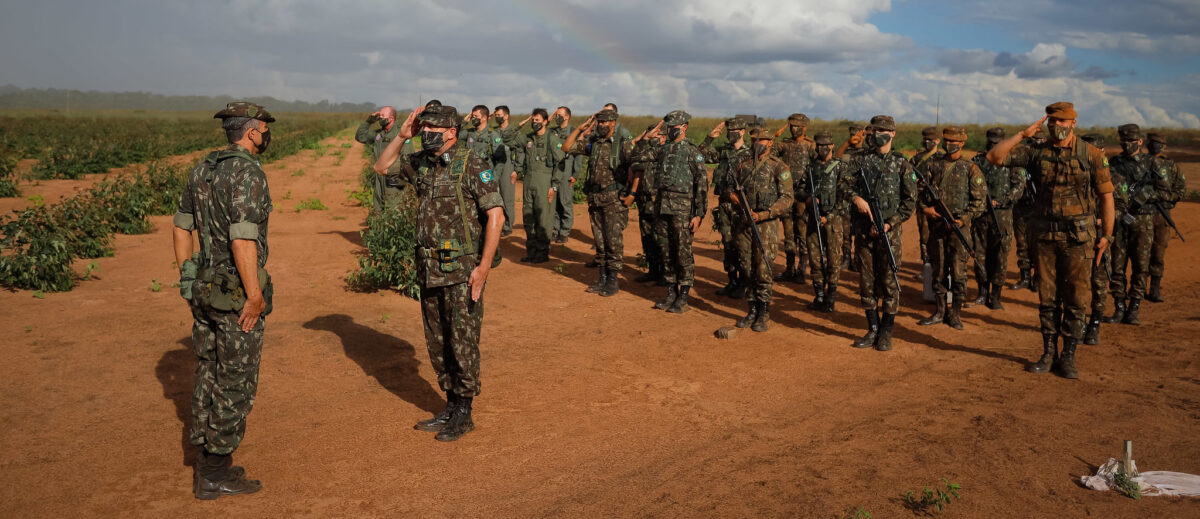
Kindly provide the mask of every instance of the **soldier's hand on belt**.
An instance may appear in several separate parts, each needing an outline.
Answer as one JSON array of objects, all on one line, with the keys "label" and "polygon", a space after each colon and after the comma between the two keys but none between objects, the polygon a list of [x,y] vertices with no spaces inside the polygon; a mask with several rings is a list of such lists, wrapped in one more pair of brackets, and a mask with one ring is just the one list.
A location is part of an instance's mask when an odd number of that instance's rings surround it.
[{"label": "soldier's hand on belt", "polygon": [[693,217],[689,223],[689,229],[693,234],[696,233],[699,228],[701,221],[701,217]]},{"label": "soldier's hand on belt", "polygon": [[266,304],[261,292],[248,298],[238,319],[238,323],[243,332],[251,332],[254,328],[262,312],[265,310]]},{"label": "soldier's hand on belt", "polygon": [[725,121],[721,121],[712,131],[709,132],[708,137],[712,138],[716,138],[720,136],[721,132],[725,127]]},{"label": "soldier's hand on belt", "polygon": [[935,207],[931,206],[928,206],[923,209],[923,212],[927,217],[937,219],[942,217],[937,211]]},{"label": "soldier's hand on belt", "polygon": [[510,183],[515,185],[516,184],[518,179],[518,175],[516,171],[515,171],[511,173],[510,178]]}]

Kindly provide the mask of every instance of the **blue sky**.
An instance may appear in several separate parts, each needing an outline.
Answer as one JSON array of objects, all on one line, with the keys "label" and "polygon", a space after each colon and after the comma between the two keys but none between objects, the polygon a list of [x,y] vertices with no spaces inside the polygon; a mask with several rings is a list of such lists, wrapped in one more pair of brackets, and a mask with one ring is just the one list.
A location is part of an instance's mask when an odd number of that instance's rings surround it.
[{"label": "blue sky", "polygon": [[708,117],[750,112],[773,117],[801,111],[813,117],[863,119],[882,112],[911,122],[1024,122],[1038,119],[1044,106],[1059,99],[1076,102],[1084,125],[1200,126],[1200,0],[1088,1],[1011,0],[1004,2],[965,0],[954,2],[867,0],[840,3],[821,0],[730,2],[723,0],[554,0],[410,0],[221,0],[206,2],[119,0],[87,3],[45,0],[38,2],[7,2],[0,24],[0,84],[92,90],[240,96],[267,95],[285,99],[349,101],[408,106],[435,96],[455,105],[508,104],[518,111],[564,104],[586,113],[614,100],[626,114],[661,114],[678,107]]}]

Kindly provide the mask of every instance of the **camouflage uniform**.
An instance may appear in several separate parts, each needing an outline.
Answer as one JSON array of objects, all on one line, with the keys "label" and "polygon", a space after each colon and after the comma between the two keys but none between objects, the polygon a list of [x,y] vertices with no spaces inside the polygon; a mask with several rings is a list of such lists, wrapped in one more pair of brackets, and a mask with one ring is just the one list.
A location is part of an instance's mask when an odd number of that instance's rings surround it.
[{"label": "camouflage uniform", "polygon": [[[1122,217],[1116,221],[1110,266],[1111,272],[1110,293],[1114,301],[1114,316],[1111,320],[1137,325],[1137,316],[1140,303],[1146,292],[1150,255],[1154,240],[1154,221],[1157,211],[1152,204],[1171,195],[1167,172],[1156,169],[1154,156],[1139,152],[1132,155],[1125,153],[1116,156],[1110,161],[1115,205]],[[1140,129],[1135,125],[1123,125],[1120,130],[1122,140],[1141,139]],[[1132,272],[1129,280],[1127,294],[1126,271],[1127,262],[1132,264]]]},{"label": "camouflage uniform", "polygon": [[[809,252],[806,239],[808,218],[804,216],[807,209],[805,199],[793,193],[794,206],[790,212],[780,218],[783,229],[783,246],[787,267],[780,277],[781,280],[793,280],[804,282],[804,268]],[[814,140],[802,133],[798,136],[793,134],[791,139],[781,141],[773,146],[772,154],[786,164],[791,172],[798,174],[805,172],[815,150]],[[809,120],[806,115],[797,113],[789,115],[788,124],[808,126]],[[794,182],[794,187],[799,189],[804,182]]]},{"label": "camouflage uniform", "polygon": [[[575,141],[574,146],[566,152],[573,157],[588,155],[589,171],[582,190],[587,196],[588,210],[601,271],[607,275],[614,288],[617,274],[623,266],[623,233],[628,221],[628,209],[621,199],[627,192],[626,178],[630,157],[630,145],[628,141],[615,140],[613,136],[603,138],[596,137],[594,133],[586,143],[581,139]],[[596,117],[598,122],[615,119],[615,113],[602,113]]]},{"label": "camouflage uniform", "polygon": [[[1015,246],[1020,278],[1012,287],[1016,289],[1023,289],[1036,290],[1036,286],[1032,280],[1032,268],[1033,270],[1031,247],[1035,244],[1031,236],[1032,230],[1029,224],[1033,209],[1036,188],[1033,183],[1031,177],[1026,172],[1026,182],[1023,196],[1014,204],[1013,213]],[[1046,133],[1044,126],[1039,126],[1035,135],[1034,139],[1029,140],[1023,145],[1033,145],[1045,141]]]},{"label": "camouflage uniform", "polygon": [[[779,224],[774,220],[792,211],[794,189],[790,171],[784,162],[772,156],[761,157],[756,159],[751,152],[740,156],[730,169],[731,185],[736,179],[747,199],[742,201],[758,218],[756,223],[747,222],[740,208],[733,224],[741,269],[748,274],[749,288],[747,295],[750,311],[746,319],[738,323],[740,327],[753,326],[754,331],[766,331],[769,318],[769,307],[772,295],[773,281],[771,266],[777,251],[779,239]],[[752,138],[765,142],[772,137],[765,129],[752,131]],[[755,225],[762,242],[762,251],[755,246],[750,225]]]},{"label": "camouflage uniform", "polygon": [[[1001,228],[997,229],[984,204],[984,213],[974,221],[972,236],[976,255],[974,272],[981,297],[975,304],[986,303],[989,308],[1002,310],[1001,296],[1007,271],[1009,252],[1011,248],[1013,233],[1013,205],[1023,197],[1027,175],[1022,167],[1007,168],[993,165],[986,161],[986,153],[979,153],[971,160],[982,170],[990,198],[995,202],[994,213]],[[1002,128],[988,129],[988,142],[998,142],[1006,135]]]},{"label": "camouflage uniform", "polygon": [[[393,139],[399,134],[401,125],[394,121],[390,129],[372,128],[376,120],[369,118],[360,124],[356,131],[355,136],[356,141],[371,146],[373,159],[377,160],[382,152]],[[407,184],[392,182],[396,185],[388,185],[385,177],[373,174],[373,210],[377,211],[382,209],[386,204],[397,204],[402,196]],[[404,142],[401,153],[412,153],[414,149],[410,138]]]},{"label": "camouflage uniform", "polygon": [[523,223],[526,234],[526,260],[542,261],[548,259],[551,234],[554,225],[555,213],[548,198],[550,189],[561,172],[557,167],[566,156],[562,148],[562,141],[556,133],[547,129],[543,135],[532,132],[521,135],[524,150],[523,163]]},{"label": "camouflage uniform", "polygon": [[[811,308],[829,312],[833,311],[836,298],[836,292],[842,270],[845,223],[849,216],[850,200],[843,195],[851,190],[856,177],[846,162],[832,157],[827,161],[814,158],[807,166],[805,174],[807,178],[794,178],[792,184],[801,186],[796,189],[797,197],[808,199],[814,196],[818,199],[819,214],[827,220],[823,225],[813,219],[811,206],[805,210],[805,215],[808,233],[806,237],[812,281],[815,295]],[[818,227],[823,238],[827,256],[825,265],[821,266],[821,260]],[[818,141],[828,136],[827,132],[817,134]],[[810,177],[816,193],[809,189]]]},{"label": "camouflage uniform", "polygon": [[[923,264],[930,264],[927,244],[929,237],[929,221],[922,211],[924,207],[919,199],[914,217],[918,223],[920,257]],[[936,147],[928,151],[918,151],[909,159],[913,166],[914,170],[920,171],[922,166],[925,162],[942,156],[943,152]],[[922,132],[923,140],[928,139],[940,139],[940,134],[936,127],[925,127]]]},{"label": "camouflage uniform", "polygon": [[655,162],[655,156],[662,145],[655,139],[645,138],[632,147],[632,160],[631,169],[639,184],[635,195],[635,199],[639,220],[639,229],[643,254],[648,265],[648,273],[638,282],[657,281],[662,278],[664,271],[663,253],[667,246],[666,237],[655,232],[658,179],[657,166]]},{"label": "camouflage uniform", "polygon": [[[1161,295],[1161,280],[1165,271],[1165,258],[1166,250],[1174,232],[1163,216],[1156,211],[1154,217],[1155,232],[1149,267],[1150,279],[1150,289],[1146,299],[1158,302],[1164,301]],[[1165,172],[1171,190],[1159,200],[1159,205],[1169,214],[1178,201],[1182,200],[1186,194],[1186,178],[1177,164],[1163,153],[1155,154],[1155,170],[1161,174]],[[1166,146],[1165,140],[1159,134],[1149,133],[1150,145]]]},{"label": "camouflage uniform", "polygon": [[[692,249],[693,234],[689,226],[692,218],[703,218],[707,211],[708,181],[703,156],[695,145],[685,139],[677,142],[669,142],[660,148],[656,160],[659,177],[656,232],[666,237],[668,245],[664,258],[666,262],[664,278],[668,285],[668,296],[655,307],[677,313],[686,311],[686,301],[694,280],[694,261]],[[679,126],[690,121],[690,114],[679,110],[668,113],[664,119],[666,126]]]},{"label": "camouflage uniform", "polygon": [[[749,152],[750,148],[745,142],[746,137],[743,138],[743,145],[735,149],[730,142],[718,148],[711,145],[714,138],[707,136],[698,147],[706,163],[717,165],[713,171],[711,188],[718,199],[718,206],[712,210],[714,227],[721,236],[723,256],[723,267],[730,283],[719,295],[733,294],[742,290],[750,283],[748,273],[743,270],[733,229],[738,210],[732,206],[730,195],[732,188],[728,178],[731,165]],[[726,120],[726,130],[742,130],[746,128],[746,121],[736,117]]]},{"label": "camouflage uniform", "polygon": [[[844,238],[843,249],[843,263],[852,271],[858,272],[857,258],[855,256],[856,247],[855,245],[856,233],[852,232],[851,218],[846,218],[844,221],[844,227],[843,234]],[[848,163],[855,155],[863,153],[866,149],[864,142],[854,145],[847,139],[834,153],[834,157],[841,159]],[[854,134],[858,127],[850,126],[850,133]],[[857,171],[851,174],[857,176]]]}]

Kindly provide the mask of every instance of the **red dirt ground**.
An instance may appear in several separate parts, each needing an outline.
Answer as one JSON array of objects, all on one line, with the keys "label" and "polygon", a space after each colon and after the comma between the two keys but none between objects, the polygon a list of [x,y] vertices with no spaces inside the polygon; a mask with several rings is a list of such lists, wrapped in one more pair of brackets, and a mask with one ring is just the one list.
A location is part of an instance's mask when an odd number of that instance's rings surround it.
[{"label": "red dirt ground", "polygon": [[[390,292],[354,293],[343,282],[355,264],[365,212],[345,199],[362,168],[357,144],[343,164],[309,151],[266,166],[278,211],[272,216],[270,268],[276,283],[276,313],[269,317],[258,398],[237,462],[266,485],[259,494],[200,503],[191,497],[191,451],[182,443],[192,385],[189,312],[168,283],[176,279],[170,244],[170,217],[157,217],[152,235],[116,237],[115,257],[99,259],[97,276],[67,293],[0,292],[0,335],[9,368],[0,385],[0,499],[11,516],[278,517],[311,516],[463,516],[838,517],[860,505],[877,518],[911,516],[900,496],[946,479],[962,485],[962,499],[947,506],[944,517],[1198,517],[1200,502],[1194,499],[1125,497],[1083,489],[1077,479],[1120,452],[1122,440],[1131,439],[1140,469],[1200,473],[1200,351],[1197,347],[1200,268],[1192,259],[1200,252],[1200,205],[1185,202],[1174,213],[1191,241],[1171,244],[1165,303],[1145,303],[1141,326],[1104,325],[1101,346],[1080,346],[1081,381],[1025,373],[1024,365],[1040,353],[1035,293],[1007,290],[1004,313],[975,308],[964,311],[965,331],[914,324],[930,308],[922,303],[916,273],[916,228],[905,229],[902,306],[892,353],[851,349],[864,323],[856,301],[856,275],[847,272],[837,313],[830,316],[804,311],[811,291],[795,284],[779,287],[771,331],[718,341],[712,332],[744,314],[744,303],[713,295],[722,282],[716,233],[707,227],[697,235],[697,292],[692,311],[678,317],[649,308],[663,289],[633,284],[634,269],[622,272],[622,294],[608,299],[583,293],[596,271],[584,268],[591,242],[585,207],[579,204],[571,243],[554,247],[550,264],[515,263],[523,251],[521,231],[502,241],[505,262],[490,278],[482,345],[483,393],[475,402],[477,430],[456,443],[443,444],[410,426],[443,406],[425,350],[416,302]],[[45,182],[22,190],[57,195],[74,189],[71,183]],[[624,237],[629,264],[640,249],[633,220]],[[295,212],[298,201],[320,197],[330,210]],[[1200,164],[1189,163],[1186,172],[1200,179]],[[349,137],[326,140],[336,151]]]}]

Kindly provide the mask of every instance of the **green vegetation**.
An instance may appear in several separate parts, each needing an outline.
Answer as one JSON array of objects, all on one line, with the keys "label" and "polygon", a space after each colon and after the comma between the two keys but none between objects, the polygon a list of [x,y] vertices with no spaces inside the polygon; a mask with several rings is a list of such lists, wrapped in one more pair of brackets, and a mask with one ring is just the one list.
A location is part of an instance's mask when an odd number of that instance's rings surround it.
[{"label": "green vegetation", "polygon": [[416,206],[412,202],[369,214],[368,228],[361,232],[367,251],[358,258],[359,270],[350,274],[347,281],[352,288],[365,291],[389,288],[415,299],[420,294],[416,278],[415,235]]},{"label": "green vegetation", "polygon": [[312,197],[304,200],[297,205],[296,212],[298,213],[304,210],[328,210],[328,207],[324,205],[319,198]]},{"label": "green vegetation", "polygon": [[156,278],[151,280],[150,289],[153,292],[159,292],[162,290],[162,286]]},{"label": "green vegetation", "polygon": [[946,478],[940,479],[946,489],[925,487],[919,497],[911,490],[906,492],[903,496],[904,505],[915,513],[928,513],[935,509],[940,512],[953,500],[961,499],[959,495],[960,485],[949,482]]},{"label": "green vegetation", "polygon": [[0,198],[19,196],[19,191],[16,186],[16,173],[17,157],[14,152],[6,148],[0,147]]},{"label": "green vegetation", "polygon": [[1125,474],[1123,470],[1119,470],[1114,475],[1115,490],[1128,497],[1135,500],[1140,500],[1140,485]]},{"label": "green vegetation", "polygon": [[870,519],[872,518],[871,514],[862,507],[858,507],[853,510],[849,510],[845,513],[840,516],[839,519]]}]

